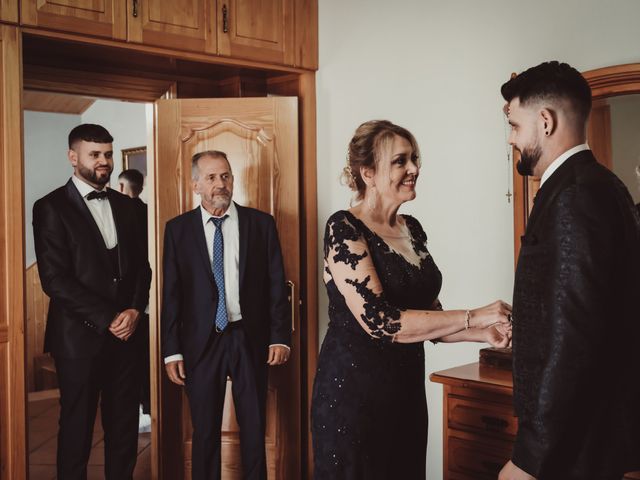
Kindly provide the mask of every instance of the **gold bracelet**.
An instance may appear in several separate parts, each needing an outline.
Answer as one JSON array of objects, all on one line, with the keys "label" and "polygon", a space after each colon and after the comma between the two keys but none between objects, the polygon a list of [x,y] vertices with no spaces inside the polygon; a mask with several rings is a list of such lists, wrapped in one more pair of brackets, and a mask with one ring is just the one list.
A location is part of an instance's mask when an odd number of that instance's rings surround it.
[{"label": "gold bracelet", "polygon": [[469,310],[466,310],[465,313],[465,330],[468,330],[470,327],[470,322],[471,314]]}]

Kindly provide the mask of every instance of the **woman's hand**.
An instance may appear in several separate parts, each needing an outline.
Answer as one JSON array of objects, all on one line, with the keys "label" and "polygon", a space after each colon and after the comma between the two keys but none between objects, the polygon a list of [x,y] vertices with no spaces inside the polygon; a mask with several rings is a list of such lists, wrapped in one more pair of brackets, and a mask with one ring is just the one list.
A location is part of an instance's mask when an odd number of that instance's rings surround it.
[{"label": "woman's hand", "polygon": [[498,348],[506,348],[510,346],[512,334],[512,329],[511,324],[496,324],[484,330],[485,334],[485,341],[493,347]]},{"label": "woman's hand", "polygon": [[511,316],[512,306],[500,300],[498,300],[484,307],[478,308],[470,311],[469,326],[473,328],[486,328],[498,324],[510,325],[511,321]]}]

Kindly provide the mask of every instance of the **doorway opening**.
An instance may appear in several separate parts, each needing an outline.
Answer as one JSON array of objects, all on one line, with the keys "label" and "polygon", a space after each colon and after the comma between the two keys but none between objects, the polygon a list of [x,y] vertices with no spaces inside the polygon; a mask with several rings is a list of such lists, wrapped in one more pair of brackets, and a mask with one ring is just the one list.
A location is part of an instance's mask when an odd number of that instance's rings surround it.
[{"label": "doorway opening", "polygon": [[[136,169],[146,178],[147,168],[146,152],[149,135],[146,119],[151,104],[128,102],[74,95],[26,90],[23,93],[25,225],[26,333],[26,383],[28,395],[27,414],[28,422],[29,480],[51,480],[56,472],[57,426],[59,414],[59,391],[55,365],[52,357],[44,351],[44,335],[49,301],[41,286],[35,254],[31,221],[33,202],[68,182],[73,172],[66,158],[67,136],[70,130],[81,123],[93,123],[103,125],[114,138],[114,166],[109,185],[112,189],[119,190],[118,178],[124,170]],[[134,478],[138,480],[151,479],[151,423],[149,391],[149,348],[140,352],[141,369],[146,373],[140,392],[140,410],[138,456]],[[104,467],[104,436],[98,409],[95,425],[88,471],[89,477],[102,478]],[[148,203],[148,189],[144,188],[140,195],[141,201]],[[142,322],[141,327],[148,329],[148,322]]]},{"label": "doorway opening", "polygon": [[[298,129],[314,131],[315,92],[314,75],[290,69],[272,70],[253,66],[211,64],[204,58],[192,59],[132,50],[111,45],[88,44],[42,37],[35,34],[23,34],[23,87],[26,92],[62,94],[106,100],[151,103],[145,108],[148,162],[155,163],[155,141],[160,135],[155,131],[157,107],[154,103],[161,98],[217,98],[262,97],[283,95],[309,97],[301,110]],[[300,273],[301,279],[296,297],[304,300],[296,328],[297,346],[296,381],[290,387],[296,391],[297,414],[291,418],[299,435],[296,444],[278,445],[290,458],[296,458],[295,473],[285,478],[304,478],[310,444],[307,419],[308,402],[317,349],[315,286],[317,282],[315,268],[316,223],[315,202],[315,134],[311,133],[313,141],[301,144],[301,164],[298,184],[303,186],[298,202],[304,209],[299,219]],[[150,433],[151,478],[183,479],[190,454],[188,412],[183,394],[168,383],[161,364],[158,325],[158,271],[162,226],[155,222],[154,204],[163,193],[153,191],[155,178],[151,178],[146,188],[149,202],[149,242],[151,263],[154,274],[150,302],[151,411],[153,428]],[[122,148],[114,145],[116,162]],[[123,149],[136,149],[144,144],[137,144]],[[115,171],[111,178],[112,186],[116,186]],[[312,199],[303,198],[309,188]],[[35,358],[32,374],[35,388]],[[28,140],[25,126],[25,147]],[[160,455],[168,450],[172,455]],[[25,150],[25,159],[31,154]],[[305,166],[308,158],[310,166]]]}]

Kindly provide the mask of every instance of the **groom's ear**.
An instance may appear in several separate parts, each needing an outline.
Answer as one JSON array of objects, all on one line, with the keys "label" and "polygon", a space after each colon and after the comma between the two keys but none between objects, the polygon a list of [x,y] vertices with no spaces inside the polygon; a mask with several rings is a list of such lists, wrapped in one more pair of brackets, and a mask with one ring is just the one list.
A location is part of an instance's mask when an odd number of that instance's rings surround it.
[{"label": "groom's ear", "polygon": [[551,109],[547,108],[542,108],[539,112],[538,120],[546,137],[553,134],[557,127],[557,115],[555,111]]}]

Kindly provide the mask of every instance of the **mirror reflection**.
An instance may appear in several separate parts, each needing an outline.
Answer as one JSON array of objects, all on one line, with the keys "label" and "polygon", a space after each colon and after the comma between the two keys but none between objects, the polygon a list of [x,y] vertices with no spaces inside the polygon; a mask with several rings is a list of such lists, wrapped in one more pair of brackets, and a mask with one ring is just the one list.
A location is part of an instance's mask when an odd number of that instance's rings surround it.
[{"label": "mirror reflection", "polygon": [[[28,405],[29,478],[33,480],[56,478],[56,459],[58,452],[60,408],[60,363],[50,355],[54,340],[48,339],[45,345],[49,300],[43,289],[36,259],[32,221],[34,202],[69,182],[74,170],[67,155],[69,131],[80,124],[89,123],[103,125],[113,137],[113,167],[107,186],[135,199],[136,214],[141,236],[147,232],[146,201],[153,196],[144,188],[147,169],[146,147],[147,139],[145,104],[31,91],[24,91],[24,123],[25,243],[26,301],[27,319],[26,330],[27,346],[26,350]],[[151,411],[149,395],[149,333],[148,310],[140,316],[135,334],[137,338],[132,354],[139,369],[139,381],[136,381],[138,412],[137,460],[133,479],[141,480],[151,478]],[[117,423],[121,421],[119,412],[105,417],[102,399],[98,400],[91,438],[86,442],[90,449],[88,468],[89,478],[103,478],[105,459],[103,420]],[[92,373],[96,382],[106,382],[103,375]],[[72,413],[76,417],[81,414],[76,408]]]}]

